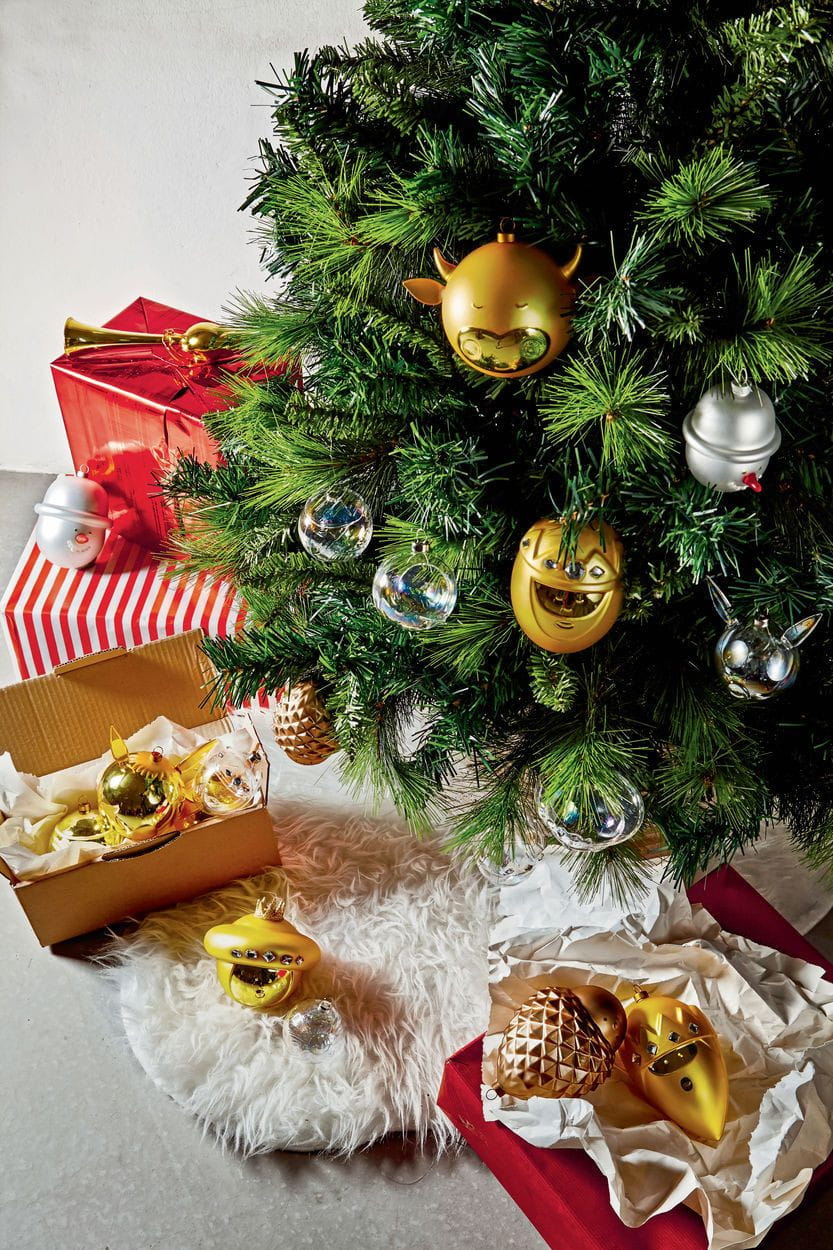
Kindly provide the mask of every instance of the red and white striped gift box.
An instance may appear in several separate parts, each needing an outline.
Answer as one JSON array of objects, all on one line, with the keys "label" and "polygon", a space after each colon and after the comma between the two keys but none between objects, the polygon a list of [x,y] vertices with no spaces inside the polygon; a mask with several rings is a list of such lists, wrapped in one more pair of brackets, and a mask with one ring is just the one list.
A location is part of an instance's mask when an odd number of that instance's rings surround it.
[{"label": "red and white striped gift box", "polygon": [[[109,541],[96,564],[80,570],[61,569],[48,561],[39,551],[32,536],[26,546],[0,604],[5,637],[21,679],[51,672],[56,665],[94,652],[120,646],[131,647],[200,627],[208,636],[224,637],[239,631],[246,619],[247,607],[229,582],[212,578],[207,574],[169,578],[163,575],[164,566],[145,549],[123,540]],[[258,702],[267,706],[271,701],[263,695]]]}]

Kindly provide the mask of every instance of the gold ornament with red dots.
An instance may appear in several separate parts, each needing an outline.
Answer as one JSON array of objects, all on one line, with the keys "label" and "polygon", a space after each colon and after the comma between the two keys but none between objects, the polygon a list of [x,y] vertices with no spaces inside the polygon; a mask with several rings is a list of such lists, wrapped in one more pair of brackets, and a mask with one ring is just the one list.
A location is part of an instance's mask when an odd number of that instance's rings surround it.
[{"label": "gold ornament with red dots", "polygon": [[414,278],[403,282],[409,293],[421,303],[441,306],[444,331],[454,351],[472,368],[496,378],[518,378],[544,369],[561,353],[569,340],[575,291],[571,281],[581,259],[582,247],[579,243],[572,258],[561,267],[542,249],[516,240],[513,223],[503,220],[496,241],[473,250],[457,265],[446,260],[438,248],[434,248],[434,262],[445,284],[433,279]]}]

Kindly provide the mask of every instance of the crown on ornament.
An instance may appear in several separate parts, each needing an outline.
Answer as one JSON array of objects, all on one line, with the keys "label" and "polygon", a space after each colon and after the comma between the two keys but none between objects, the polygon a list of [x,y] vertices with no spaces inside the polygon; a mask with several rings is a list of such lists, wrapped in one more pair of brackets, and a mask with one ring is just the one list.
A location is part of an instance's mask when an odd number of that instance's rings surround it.
[{"label": "crown on ornament", "polygon": [[278,922],[283,920],[287,901],[276,894],[271,894],[258,898],[256,904],[254,914],[257,918]]}]

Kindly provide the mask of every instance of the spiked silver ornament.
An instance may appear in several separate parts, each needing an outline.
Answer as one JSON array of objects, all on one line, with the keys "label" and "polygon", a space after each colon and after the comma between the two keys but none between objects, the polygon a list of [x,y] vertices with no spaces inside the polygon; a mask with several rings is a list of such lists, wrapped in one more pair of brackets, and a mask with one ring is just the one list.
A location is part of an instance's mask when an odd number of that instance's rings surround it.
[{"label": "spiked silver ornament", "polygon": [[760,479],[781,442],[781,434],[771,399],[760,387],[732,382],[729,387],[716,386],[707,390],[684,420],[683,427],[688,467],[698,481],[727,493],[751,489],[756,492],[762,489]]}]

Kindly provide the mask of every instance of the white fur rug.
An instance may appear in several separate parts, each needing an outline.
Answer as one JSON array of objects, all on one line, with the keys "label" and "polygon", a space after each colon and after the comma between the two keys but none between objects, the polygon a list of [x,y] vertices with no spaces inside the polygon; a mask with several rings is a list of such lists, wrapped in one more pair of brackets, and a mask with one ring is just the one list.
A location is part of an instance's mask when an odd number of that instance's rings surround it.
[{"label": "white fur rug", "polygon": [[[441,1149],[454,1141],[455,1133],[435,1104],[445,1059],[487,1026],[489,1007],[487,984],[488,888],[470,871],[457,869],[432,841],[422,842],[387,822],[295,808],[281,811],[277,821],[283,867],[147,918],[135,932],[115,940],[117,986],[128,1042],[151,1080],[228,1143],[248,1154],[269,1151],[326,1149],[345,1154],[390,1132],[415,1131],[421,1139],[432,1133]],[[247,1010],[228,999],[219,988],[213,960],[204,953],[201,937],[210,926],[252,910],[257,896],[281,887],[285,875],[290,885],[287,918],[320,943],[323,961],[304,981],[296,998],[329,997],[344,1020],[341,1043],[325,1055],[311,1056],[294,1046],[281,1019]]]}]

